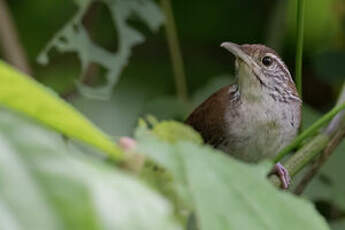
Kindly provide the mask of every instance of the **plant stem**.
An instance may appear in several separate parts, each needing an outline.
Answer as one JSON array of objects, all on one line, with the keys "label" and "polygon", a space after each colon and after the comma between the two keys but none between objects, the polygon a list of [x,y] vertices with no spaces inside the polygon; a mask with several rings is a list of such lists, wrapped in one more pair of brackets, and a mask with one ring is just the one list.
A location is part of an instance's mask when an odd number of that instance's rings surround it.
[{"label": "plant stem", "polygon": [[[287,162],[283,164],[284,166],[288,171],[290,176],[292,177],[295,175],[323,149],[325,148],[329,140],[328,136],[323,134],[320,134],[304,146],[291,157]],[[278,187],[280,187],[281,183],[280,178],[276,175],[271,175],[270,178],[271,182]]]},{"label": "plant stem", "polygon": [[[323,151],[319,158],[313,166],[310,172],[307,172],[303,179],[297,187],[295,193],[301,194],[311,180],[316,174],[324,164],[335,149],[341,142],[344,138],[345,134],[345,110],[339,112],[345,104],[345,82],[343,85],[343,89],[339,97],[337,102],[337,106],[312,125],[306,132],[308,131],[311,136],[313,132],[312,129],[317,130],[317,126],[321,127],[321,123],[327,122],[328,118],[333,117],[336,113],[336,115],[328,125],[321,133],[314,137],[305,145],[300,149],[290,158],[284,163],[285,168],[289,171],[290,176],[294,176],[320,152]],[[272,175],[270,179],[275,186],[280,186],[280,179],[276,175]]]},{"label": "plant stem", "polygon": [[338,113],[342,110],[345,109],[345,103],[342,104],[337,106],[327,113],[314,123],[308,128],[299,135],[292,143],[287,146],[281,151],[280,152],[274,160],[276,162],[277,162],[283,158],[283,157],[289,153],[299,145],[306,139],[309,137],[313,136],[319,129],[329,121]]},{"label": "plant stem", "polygon": [[[310,182],[317,174],[321,168],[329,158],[338,145],[341,143],[344,138],[345,134],[345,111],[342,111],[335,116],[323,132],[323,134],[327,134],[331,138],[327,145],[317,160],[313,164],[311,168],[303,177],[299,183],[296,187],[294,193],[298,195],[302,194],[305,189]],[[343,87],[337,102],[337,106],[345,102],[345,84],[344,82]]]},{"label": "plant stem", "polygon": [[177,93],[177,95],[181,100],[186,101],[188,100],[187,86],[186,81],[186,76],[184,70],[184,66],[178,39],[178,37],[174,17],[172,9],[170,0],[161,0],[161,6],[165,14],[166,18],[166,35],[169,47],[173,68]]},{"label": "plant stem", "polygon": [[297,90],[301,98],[302,98],[302,67],[303,47],[303,43],[304,23],[304,16],[305,0],[297,0],[297,36],[296,57],[296,64],[295,68],[296,80],[296,84]]},{"label": "plant stem", "polygon": [[325,164],[336,148],[341,142],[344,138],[345,132],[344,130],[339,130],[336,134],[328,143],[326,147],[322,152],[322,153],[318,159],[314,162],[311,168],[303,177],[297,186],[294,192],[297,195],[301,195],[307,186],[310,182],[317,174],[322,166]]},{"label": "plant stem", "polygon": [[13,21],[11,14],[5,0],[0,0],[0,44],[2,47],[4,58],[11,64],[20,70],[30,75],[33,73],[27,59],[24,49],[21,44]]}]

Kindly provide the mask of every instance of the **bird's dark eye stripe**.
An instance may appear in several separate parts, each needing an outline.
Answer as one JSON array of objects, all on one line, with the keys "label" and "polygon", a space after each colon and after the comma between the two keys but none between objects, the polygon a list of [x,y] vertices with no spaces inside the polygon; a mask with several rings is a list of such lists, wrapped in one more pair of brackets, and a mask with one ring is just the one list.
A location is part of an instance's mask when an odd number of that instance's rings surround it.
[{"label": "bird's dark eye stripe", "polygon": [[272,64],[273,60],[271,57],[267,56],[266,56],[262,59],[262,63],[266,66],[270,66]]}]

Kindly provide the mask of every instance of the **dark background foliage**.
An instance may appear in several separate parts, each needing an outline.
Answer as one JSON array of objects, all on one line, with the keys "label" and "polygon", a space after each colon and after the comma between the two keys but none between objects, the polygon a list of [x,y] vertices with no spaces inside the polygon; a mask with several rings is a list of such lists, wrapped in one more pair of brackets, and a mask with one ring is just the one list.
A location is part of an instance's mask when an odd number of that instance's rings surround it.
[{"label": "dark background foliage", "polygon": [[[239,43],[263,43],[277,49],[293,73],[294,69],[295,47],[295,6],[294,1],[274,1],[270,0],[258,1],[247,0],[239,1],[191,1],[173,0],[173,7],[184,59],[189,91],[190,95],[216,76],[233,73],[233,58],[218,46],[222,41],[231,41]],[[341,67],[345,64],[344,49],[344,2],[340,0],[324,1],[320,0],[314,1],[309,0],[306,4],[306,9],[304,67],[304,101],[318,109],[324,110],[332,105],[341,81],[344,75]],[[34,68],[35,75],[42,81],[50,85],[62,93],[73,87],[73,79],[80,68],[77,60],[73,54],[54,55],[52,63],[47,67],[43,67],[37,64],[35,60],[39,52],[57,31],[72,17],[76,10],[76,6],[70,1],[42,1],[38,0],[33,2],[23,1],[9,1],[10,5],[24,47]],[[136,18],[131,18],[129,23],[133,25],[146,35],[148,41],[136,47],[128,65],[121,77],[121,82],[117,88],[121,88],[121,84],[145,85],[156,88],[148,97],[152,99],[161,95],[174,95],[174,86],[169,54],[162,26],[159,33],[153,33]],[[92,39],[102,46],[112,51],[117,51],[117,36],[116,31],[111,22],[109,12],[105,6],[100,3],[94,5],[84,21],[90,33]],[[63,68],[63,76],[60,74]]]},{"label": "dark background foliage", "polygon": [[[37,63],[37,57],[46,44],[55,34],[79,10],[72,0],[37,0],[33,1],[11,0],[8,3],[22,44],[24,48],[36,79],[53,89],[76,107],[115,139],[119,136],[131,135],[139,117],[150,113],[161,119],[172,119],[183,120],[192,108],[218,88],[233,81],[232,75],[234,67],[232,56],[220,47],[221,42],[228,41],[239,43],[262,43],[276,49],[289,67],[290,71],[294,76],[296,37],[296,1],[274,0],[225,0],[211,1],[201,0],[197,1],[173,0],[172,4],[185,68],[189,99],[187,104],[177,99],[173,72],[164,27],[160,27],[159,32],[153,32],[137,17],[131,17],[127,22],[146,36],[146,41],[135,47],[127,65],[120,76],[120,81],[113,87],[113,94],[109,100],[97,100],[81,96],[76,89],[76,83],[81,70],[79,59],[75,53],[60,53],[55,50],[49,52],[51,59],[49,65],[43,66]],[[303,70],[303,98],[306,109],[304,120],[306,125],[333,106],[345,77],[345,0],[306,0],[305,15],[305,32]],[[341,203],[345,195],[344,180],[336,175],[345,173],[337,163],[342,162],[345,149],[342,145],[320,175],[318,180],[314,181],[307,193],[316,203],[321,211],[330,220],[341,220],[344,215],[345,205]],[[117,51],[119,43],[117,29],[112,22],[109,10],[104,3],[97,2],[92,4],[82,21],[89,33],[90,38],[101,47],[113,52]],[[92,64],[88,67],[86,84],[93,86],[104,84],[104,68]],[[329,184],[330,189],[323,190],[324,183]]]}]

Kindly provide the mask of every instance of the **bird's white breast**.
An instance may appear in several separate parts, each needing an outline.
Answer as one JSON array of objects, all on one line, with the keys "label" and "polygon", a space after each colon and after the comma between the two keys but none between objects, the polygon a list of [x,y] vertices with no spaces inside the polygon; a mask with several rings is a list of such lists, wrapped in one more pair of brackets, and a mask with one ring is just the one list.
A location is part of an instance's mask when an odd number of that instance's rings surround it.
[{"label": "bird's white breast", "polygon": [[225,114],[226,126],[226,141],[219,147],[226,152],[240,159],[251,162],[255,162],[267,158],[272,158],[296,136],[299,125],[299,105],[295,103],[285,103],[276,100],[266,94],[265,98],[260,98],[261,101],[242,100],[240,105],[235,109],[230,108]]}]

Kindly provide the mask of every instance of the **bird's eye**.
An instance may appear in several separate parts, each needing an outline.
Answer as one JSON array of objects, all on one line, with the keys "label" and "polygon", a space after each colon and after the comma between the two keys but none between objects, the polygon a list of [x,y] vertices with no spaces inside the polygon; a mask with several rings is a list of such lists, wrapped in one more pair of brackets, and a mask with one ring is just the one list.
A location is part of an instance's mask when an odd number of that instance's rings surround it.
[{"label": "bird's eye", "polygon": [[271,65],[273,61],[271,57],[267,56],[266,56],[262,59],[262,63],[266,66],[267,66],[267,67]]}]

